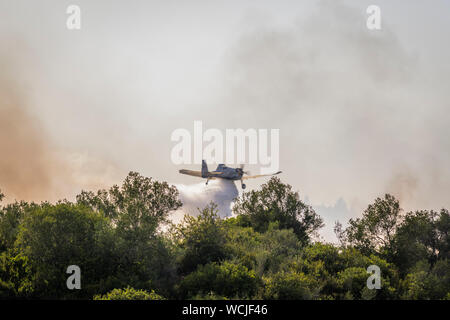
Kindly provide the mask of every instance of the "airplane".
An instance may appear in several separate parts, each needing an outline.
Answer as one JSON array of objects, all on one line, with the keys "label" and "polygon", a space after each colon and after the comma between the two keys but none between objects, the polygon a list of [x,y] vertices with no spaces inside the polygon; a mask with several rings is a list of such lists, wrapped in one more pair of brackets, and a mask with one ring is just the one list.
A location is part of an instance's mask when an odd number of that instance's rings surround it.
[{"label": "airplane", "polygon": [[236,180],[240,180],[242,189],[246,189],[246,185],[243,182],[243,180],[247,179],[276,175],[281,173],[281,171],[275,172],[277,173],[256,175],[251,176],[249,172],[243,170],[243,165],[240,166],[240,168],[232,168],[228,167],[223,164],[219,164],[215,171],[209,171],[205,160],[202,160],[202,166],[201,171],[196,171],[183,169],[179,170],[179,173],[194,176],[203,178],[207,179],[206,185],[208,185],[209,180],[218,178],[230,180],[234,181]]}]

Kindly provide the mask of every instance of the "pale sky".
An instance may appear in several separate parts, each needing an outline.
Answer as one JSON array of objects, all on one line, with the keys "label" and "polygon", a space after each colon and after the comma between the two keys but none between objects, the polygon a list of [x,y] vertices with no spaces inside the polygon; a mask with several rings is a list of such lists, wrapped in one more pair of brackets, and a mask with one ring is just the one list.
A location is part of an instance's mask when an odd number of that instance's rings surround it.
[{"label": "pale sky", "polygon": [[[450,92],[450,2],[445,0],[425,1],[249,1],[111,1],[36,1],[0,0],[0,117],[0,134],[0,189],[11,199],[53,200],[64,197],[72,199],[81,189],[103,187],[120,182],[129,170],[176,184],[195,184],[200,180],[177,174],[180,168],[197,169],[197,166],[174,165],[170,158],[172,131],[178,128],[193,130],[193,120],[202,120],[205,128],[247,128],[280,129],[280,178],[291,185],[319,211],[327,224],[323,236],[329,240],[334,221],[356,216],[378,196],[390,191],[399,198],[406,209],[431,209],[450,208],[450,139]],[[366,8],[372,3],[381,7],[382,29],[377,31],[366,29]],[[81,30],[68,30],[66,9],[71,3],[81,7]],[[266,178],[248,183],[250,188],[258,187]]]}]

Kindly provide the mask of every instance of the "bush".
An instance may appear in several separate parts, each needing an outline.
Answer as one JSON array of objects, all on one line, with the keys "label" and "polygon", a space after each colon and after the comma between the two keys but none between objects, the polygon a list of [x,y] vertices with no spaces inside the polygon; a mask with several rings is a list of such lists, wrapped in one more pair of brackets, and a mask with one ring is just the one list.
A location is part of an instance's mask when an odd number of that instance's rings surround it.
[{"label": "bush", "polygon": [[163,297],[157,294],[152,290],[150,292],[143,290],[138,290],[128,287],[124,289],[114,289],[111,291],[104,295],[98,295],[94,296],[94,300],[165,300]]},{"label": "bush", "polygon": [[212,262],[218,262],[226,258],[227,254],[226,249],[226,233],[223,222],[217,214],[217,206],[212,204],[199,212],[199,216],[195,217],[186,215],[182,224],[176,229],[176,235],[179,244],[183,251],[179,263],[181,273],[185,274],[191,272],[196,269],[198,265],[203,265]]},{"label": "bush", "polygon": [[[107,236],[109,232],[109,226],[105,218],[86,207],[69,203],[61,203],[54,205],[46,203],[41,205],[30,208],[25,217],[20,229],[16,243],[17,249],[30,265],[27,267],[32,279],[33,294],[40,298],[90,298],[94,294],[108,288],[102,287],[104,279],[110,275],[111,262],[108,248],[112,247],[111,239]],[[80,267],[83,286],[83,290],[67,290],[66,283],[67,277],[66,270],[69,265],[76,265]]]},{"label": "bush", "polygon": [[202,295],[211,293],[215,295],[223,296],[229,298],[250,298],[256,293],[259,282],[253,270],[248,270],[246,266],[225,261],[223,264],[213,263],[198,267],[196,271],[186,276],[181,282],[179,290],[182,298],[191,298],[197,295]]},{"label": "bush", "polygon": [[237,198],[233,207],[233,212],[238,215],[236,220],[239,225],[246,227],[252,227],[255,231],[263,233],[269,230],[269,226],[275,222],[280,229],[292,229],[295,234],[303,244],[309,243],[312,235],[316,233],[323,225],[323,221],[319,215],[314,211],[312,207],[305,204],[299,198],[299,194],[293,191],[291,186],[287,184],[283,184],[279,178],[273,177],[265,184],[263,184],[260,190],[254,190],[243,193],[241,197]]},{"label": "bush", "polygon": [[303,273],[293,272],[280,272],[269,278],[265,279],[265,289],[263,295],[264,299],[296,300],[308,300],[316,298],[320,290],[318,283],[315,279]]}]

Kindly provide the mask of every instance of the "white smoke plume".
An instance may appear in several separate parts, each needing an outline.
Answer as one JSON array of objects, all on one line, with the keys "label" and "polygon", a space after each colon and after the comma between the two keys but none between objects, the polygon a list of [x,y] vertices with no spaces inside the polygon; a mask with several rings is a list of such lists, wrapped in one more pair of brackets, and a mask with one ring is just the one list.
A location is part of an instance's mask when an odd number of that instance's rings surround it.
[{"label": "white smoke plume", "polygon": [[222,218],[230,217],[232,213],[231,212],[233,201],[239,194],[237,187],[233,181],[221,179],[211,180],[207,185],[203,182],[192,185],[175,185],[179,191],[179,197],[183,205],[183,206],[174,212],[171,216],[172,221],[175,223],[179,223],[185,214],[197,216],[200,210],[204,208],[213,201],[216,205],[217,203],[218,215]]}]

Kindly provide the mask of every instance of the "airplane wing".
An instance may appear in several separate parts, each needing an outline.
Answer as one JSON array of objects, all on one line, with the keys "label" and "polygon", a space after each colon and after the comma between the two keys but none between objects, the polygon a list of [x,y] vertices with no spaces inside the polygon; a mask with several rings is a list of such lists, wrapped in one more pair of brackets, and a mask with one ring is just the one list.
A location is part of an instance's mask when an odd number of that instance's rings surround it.
[{"label": "airplane wing", "polygon": [[224,173],[222,172],[208,172],[209,175],[215,176],[219,176]]},{"label": "airplane wing", "polygon": [[196,171],[183,169],[178,171],[180,172],[178,173],[189,175],[198,177],[202,177],[202,175],[201,171]]},{"label": "airplane wing", "polygon": [[[203,178],[207,178],[202,176],[202,172],[201,171],[197,171],[182,169],[178,171],[180,172],[178,173],[194,176]],[[208,172],[208,178],[213,179],[215,178],[213,177],[219,177],[224,172]]]},{"label": "airplane wing", "polygon": [[266,176],[270,176],[275,175],[282,173],[282,171],[277,171],[279,172],[268,174],[257,175],[249,176],[243,176],[242,179],[243,180],[249,179],[262,177]]}]

